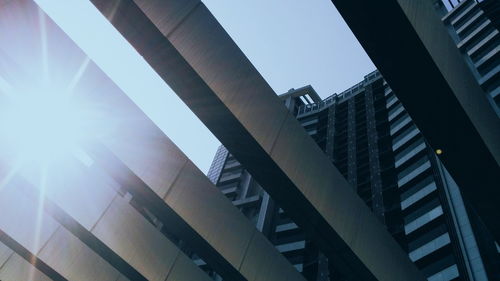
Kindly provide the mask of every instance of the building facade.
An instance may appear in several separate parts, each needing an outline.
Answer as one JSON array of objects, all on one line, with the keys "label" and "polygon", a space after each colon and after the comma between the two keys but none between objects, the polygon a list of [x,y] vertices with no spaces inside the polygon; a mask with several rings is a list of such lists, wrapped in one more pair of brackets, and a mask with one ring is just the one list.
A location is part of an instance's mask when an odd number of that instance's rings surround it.
[{"label": "building facade", "polygon": [[[310,86],[292,90],[280,96],[287,107],[296,117],[306,131],[331,160],[360,196],[429,280],[499,280],[499,256],[494,242],[475,215],[468,210],[456,184],[430,148],[404,108],[377,70],[366,76],[364,80],[343,92],[318,101],[319,97]],[[226,149],[220,147],[210,170],[211,179],[217,186],[269,239],[282,254],[309,280],[338,280],[328,261],[300,229],[258,184],[238,161]]]},{"label": "building facade", "polygon": [[436,2],[437,9],[441,16],[444,23],[470,69],[476,79],[487,95],[489,100],[500,117],[500,6],[500,1],[494,0],[464,0],[466,1],[452,2],[447,3],[439,1]]}]

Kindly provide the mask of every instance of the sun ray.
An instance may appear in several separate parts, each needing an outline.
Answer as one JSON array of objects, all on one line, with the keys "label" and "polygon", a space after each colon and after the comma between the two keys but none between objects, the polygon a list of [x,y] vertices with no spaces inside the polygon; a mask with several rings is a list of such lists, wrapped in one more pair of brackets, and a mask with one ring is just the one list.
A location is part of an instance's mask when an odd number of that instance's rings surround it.
[{"label": "sun ray", "polygon": [[1,76],[0,77],[0,93],[1,93],[9,97],[12,97],[13,95],[13,89],[12,85]]},{"label": "sun ray", "polygon": [[73,91],[73,90],[78,83],[79,81],[86,69],[89,64],[90,60],[89,57],[85,57],[84,61],[82,63],[75,74],[72,78],[68,86],[67,90],[70,95]]},{"label": "sun ray", "polygon": [[41,48],[42,70],[42,75],[44,84],[47,85],[50,83],[50,74],[49,67],[48,48],[47,35],[46,22],[46,17],[42,10],[38,9],[39,22],[40,30]]},{"label": "sun ray", "polygon": [[14,164],[7,173],[0,181],[0,191],[6,186],[7,186],[20,169],[21,165],[21,163],[20,159],[16,159],[18,160],[14,161]]},{"label": "sun ray", "polygon": [[120,6],[122,0],[117,0],[119,1],[116,1],[110,12],[108,17],[106,18],[111,22],[112,22],[114,18],[119,6]]},{"label": "sun ray", "polygon": [[[44,210],[45,200],[47,185],[48,167],[48,163],[44,163],[40,168],[40,181],[38,187],[39,190],[38,195],[37,207],[36,216],[35,229],[33,233],[34,237],[33,241],[33,248],[37,250],[40,245],[40,237],[43,223],[43,216]],[[30,272],[29,280],[33,280],[34,276],[34,272]]]}]

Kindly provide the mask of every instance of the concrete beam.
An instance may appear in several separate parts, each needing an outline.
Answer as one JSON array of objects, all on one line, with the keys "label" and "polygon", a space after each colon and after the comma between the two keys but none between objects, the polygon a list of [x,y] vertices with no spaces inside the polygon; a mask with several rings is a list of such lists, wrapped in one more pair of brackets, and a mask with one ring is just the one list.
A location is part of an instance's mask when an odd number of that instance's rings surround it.
[{"label": "concrete beam", "polygon": [[[166,230],[175,237],[180,239],[224,278],[231,280],[263,280],[272,276],[272,280],[304,280],[301,275],[248,220],[208,179],[194,164],[185,158],[175,156],[181,153],[172,143],[168,144],[172,150],[155,150],[150,141],[139,138],[144,147],[149,147],[154,151],[161,151],[171,153],[167,165],[151,160],[147,160],[149,165],[155,166],[159,165],[165,168],[165,173],[155,175],[159,178],[171,177],[172,181],[162,181],[162,186],[149,186],[136,174],[143,175],[143,167],[139,170],[127,167],[122,161],[130,159],[127,155],[132,155],[146,161],[141,155],[133,152],[125,154],[119,152],[115,155],[111,150],[102,145],[99,149],[95,144],[90,151],[96,160],[96,165],[110,175],[142,205],[147,207],[148,211],[165,226]],[[180,169],[175,169],[179,164],[171,159],[176,159],[183,163]]]},{"label": "concrete beam", "polygon": [[460,187],[465,199],[473,206],[492,233],[500,242],[500,187],[500,121],[445,28],[438,16],[430,0],[422,1],[401,0],[379,1],[362,0],[358,1],[346,0],[332,0],[332,1],[370,57],[391,87],[433,149],[441,149],[444,153],[438,156]]},{"label": "concrete beam", "polygon": [[119,191],[121,186],[104,173],[95,165],[85,165],[76,159],[66,161],[63,172],[53,171],[46,174],[44,182],[40,182],[39,176],[29,169],[8,167],[15,162],[2,156],[0,163],[2,167],[0,197],[0,240],[50,278],[54,280],[101,280],[105,281],[128,280],[206,280],[211,280],[200,268],[150,222],[129,202],[130,198]]},{"label": "concrete beam", "polygon": [[309,235],[318,242],[323,252],[337,265],[337,269],[349,280],[424,280],[424,278],[388,233],[322,152],[285,108],[280,100],[208,10],[201,2],[172,0],[168,1],[115,1],[91,0],[94,4],[114,25],[193,111],[257,180]]},{"label": "concrete beam", "polygon": [[[2,156],[0,163],[2,167],[0,197],[0,240],[53,280],[100,280],[104,281],[129,280],[155,280],[159,281],[180,280],[211,280],[208,276],[188,257],[149,221],[129,202],[130,198],[122,193],[119,184],[115,182],[96,165],[87,166],[76,159],[66,161],[63,173],[55,172],[46,174],[45,181],[41,183],[38,176],[28,169],[12,169],[8,164],[15,162]],[[10,171],[17,171],[13,175]]]},{"label": "concrete beam", "polygon": [[0,280],[41,280],[46,281],[50,280],[59,281],[67,281],[67,279],[62,276],[43,261],[6,233],[0,230]]},{"label": "concrete beam", "polygon": [[[24,180],[17,174],[6,181],[0,193],[1,209],[0,225],[2,242],[52,280],[86,280],[90,279],[112,281],[124,276],[95,252],[81,240],[62,225],[71,222],[75,223],[72,217],[63,212],[58,213],[56,219],[53,215],[55,210],[54,205],[51,201],[45,199],[39,190]],[[87,208],[91,213],[93,208]],[[2,163],[4,168],[6,163]],[[57,219],[63,218],[63,221]]]},{"label": "concrete beam", "polygon": [[[67,280],[56,273],[55,273],[35,256],[20,245],[13,239],[0,230],[0,280],[11,281],[23,280],[42,281],[48,281],[52,280],[62,281]],[[22,252],[22,254],[18,254],[18,252]]]},{"label": "concrete beam", "polygon": [[[12,244],[14,250],[53,280],[126,280],[207,280],[211,279],[137,211],[126,199],[111,191],[105,184],[87,171],[56,176],[43,187],[37,188],[19,175],[9,179],[0,192],[1,202],[0,210],[3,215],[0,219],[1,238],[3,242]],[[88,187],[94,187],[103,192],[96,192]],[[109,203],[110,192],[115,194]],[[76,167],[78,171],[84,171],[83,167]],[[102,209],[102,202],[108,202]],[[24,221],[19,225],[18,220]]]},{"label": "concrete beam", "polygon": [[[52,203],[48,209],[54,218],[95,252],[131,280],[163,280],[175,277],[179,280],[201,280],[209,278],[172,243],[150,223],[119,194],[120,189],[129,191],[134,197],[134,204],[139,203],[159,219],[168,230],[185,243],[227,280],[291,280],[304,281],[303,277],[245,217],[164,134],[93,62],[89,62],[81,73],[73,91],[74,98],[81,102],[82,110],[91,112],[99,122],[95,138],[89,137],[97,143],[84,144],[81,164],[74,159],[64,162],[63,171],[47,181],[45,195]],[[45,19],[48,45],[56,42],[60,52],[49,52],[50,71],[58,73],[61,80],[69,82],[86,58],[79,48],[49,19]],[[0,65],[0,76],[5,77],[23,77],[23,58],[28,55],[16,51],[19,46],[6,44]],[[20,14],[19,18],[36,18],[39,14],[35,4],[28,0],[18,0],[1,11],[7,13]],[[16,29],[28,34],[33,31],[33,36],[22,37],[26,46],[36,34],[36,20],[16,24]],[[37,178],[30,178],[32,185],[37,183]],[[9,31],[3,31],[0,35],[9,35]],[[182,262],[182,271],[177,265]],[[12,163],[5,159],[1,163]],[[92,155],[85,155],[85,149]]]},{"label": "concrete beam", "polygon": [[[104,107],[112,107],[114,111],[103,112],[101,124],[105,127],[113,127],[112,134],[99,137],[98,142],[89,144],[84,148],[95,162],[97,169],[101,169],[122,187],[130,193],[158,219],[163,223],[167,230],[181,240],[226,280],[263,280],[272,276],[272,280],[304,280],[302,276],[255,227],[209,180],[151,120],[122,92],[110,81],[101,81],[99,90],[87,94],[87,97]],[[89,64],[88,69],[82,76],[83,81],[87,80],[87,72],[92,74],[99,71],[93,64]]]},{"label": "concrete beam", "polygon": [[[208,179],[180,150],[115,84],[106,79],[101,79],[98,90],[86,94],[86,98],[92,100],[101,107],[111,109],[100,113],[102,126],[112,128],[111,133],[99,137],[97,142],[91,143],[84,147],[95,163],[97,171],[101,169],[136,199],[164,224],[167,230],[181,240],[224,278],[228,280],[263,280],[272,276],[272,280],[304,280],[302,276],[255,227]],[[82,77],[82,81],[91,81],[90,76],[105,76],[94,64],[90,63]]]}]

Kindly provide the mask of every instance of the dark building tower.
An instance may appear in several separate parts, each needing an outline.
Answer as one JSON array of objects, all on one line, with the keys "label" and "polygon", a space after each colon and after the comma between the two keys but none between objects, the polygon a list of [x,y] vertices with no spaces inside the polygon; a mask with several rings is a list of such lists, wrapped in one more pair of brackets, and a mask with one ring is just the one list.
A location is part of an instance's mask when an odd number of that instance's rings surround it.
[{"label": "dark building tower", "polygon": [[[318,145],[328,156],[356,191],[407,253],[410,258],[430,281],[465,280],[498,280],[499,257],[493,240],[473,213],[468,211],[457,186],[430,148],[402,105],[379,73],[375,71],[366,76],[364,80],[345,91],[321,100],[311,86],[291,90],[280,96],[288,108]],[[338,280],[328,265],[328,261],[307,238],[297,225],[273,201],[237,160],[222,147],[218,151],[209,173],[210,177],[227,197],[270,239],[278,250],[309,280]]]}]

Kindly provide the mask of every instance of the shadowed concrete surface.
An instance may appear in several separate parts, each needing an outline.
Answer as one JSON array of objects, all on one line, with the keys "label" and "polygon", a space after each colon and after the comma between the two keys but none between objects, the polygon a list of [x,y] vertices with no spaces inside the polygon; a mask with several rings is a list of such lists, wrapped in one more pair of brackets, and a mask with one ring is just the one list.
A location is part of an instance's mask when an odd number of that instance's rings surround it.
[{"label": "shadowed concrete surface", "polygon": [[444,152],[439,157],[460,187],[464,197],[474,208],[498,241],[500,237],[500,206],[497,202],[500,198],[500,121],[473,75],[466,65],[457,48],[439,18],[430,0],[422,1],[398,0],[374,1],[331,0],[339,11],[363,47],[389,84],[433,149],[440,149]]}]

